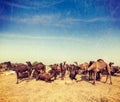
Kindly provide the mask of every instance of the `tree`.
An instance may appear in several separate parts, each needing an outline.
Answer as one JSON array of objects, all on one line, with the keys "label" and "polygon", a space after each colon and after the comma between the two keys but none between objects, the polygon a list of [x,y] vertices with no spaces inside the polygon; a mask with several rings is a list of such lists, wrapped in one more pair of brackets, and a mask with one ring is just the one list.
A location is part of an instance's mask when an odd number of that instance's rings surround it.
[{"label": "tree", "polygon": [[32,65],[34,66],[35,65],[39,62],[35,61],[34,61]]}]

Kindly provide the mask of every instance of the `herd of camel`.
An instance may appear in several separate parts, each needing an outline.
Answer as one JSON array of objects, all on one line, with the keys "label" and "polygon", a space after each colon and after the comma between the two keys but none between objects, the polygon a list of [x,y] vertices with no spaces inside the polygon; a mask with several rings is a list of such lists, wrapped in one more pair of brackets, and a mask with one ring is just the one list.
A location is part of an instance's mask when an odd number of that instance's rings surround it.
[{"label": "herd of camel", "polygon": [[6,70],[11,70],[15,71],[17,77],[17,81],[16,84],[18,84],[21,79],[26,78],[30,79],[35,78],[37,80],[44,80],[46,82],[50,82],[56,80],[57,76],[59,76],[63,81],[65,78],[65,76],[68,71],[69,75],[69,78],[72,80],[76,80],[77,82],[76,75],[79,74],[87,74],[88,72],[88,76],[89,80],[93,80],[93,84],[95,85],[96,80],[100,80],[101,78],[101,74],[107,75],[106,76],[105,84],[107,81],[109,77],[110,79],[110,84],[112,84],[111,74],[112,75],[114,75],[116,73],[120,73],[120,67],[118,66],[113,66],[114,63],[110,62],[111,63],[106,63],[103,59],[99,59],[96,61],[90,61],[89,63],[85,62],[85,63],[79,65],[77,62],[74,62],[74,64],[66,64],[66,62],[65,62],[58,64],[52,64],[48,66],[51,68],[47,71],[46,65],[41,62],[34,65],[32,65],[30,61],[27,61],[26,64],[11,64],[11,62],[10,61],[6,62],[0,64],[0,68],[4,67],[1,65],[6,65]]}]

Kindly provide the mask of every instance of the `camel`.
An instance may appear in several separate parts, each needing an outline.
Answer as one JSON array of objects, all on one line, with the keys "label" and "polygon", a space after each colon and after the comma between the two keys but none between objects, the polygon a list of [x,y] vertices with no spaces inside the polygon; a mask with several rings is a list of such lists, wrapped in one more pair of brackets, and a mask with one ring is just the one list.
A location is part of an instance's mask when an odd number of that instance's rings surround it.
[{"label": "camel", "polygon": [[67,68],[68,70],[68,64],[67,66],[66,61],[62,62],[64,63],[60,63],[61,71],[61,80],[64,80],[66,72]]},{"label": "camel", "polygon": [[77,82],[76,76],[77,74],[81,74],[81,69],[76,62],[76,65],[72,64],[69,65],[69,70],[68,68],[69,72],[69,78],[72,80],[76,80]]},{"label": "camel", "polygon": [[6,62],[3,63],[6,64],[6,70],[8,70],[12,69],[12,65],[10,61]]},{"label": "camel", "polygon": [[[94,61],[90,61],[89,63],[85,62],[79,65],[78,66],[78,62],[75,61],[74,64],[75,62],[76,66],[80,67],[81,71],[81,74],[85,74],[85,76],[88,72],[89,76],[89,80],[90,80],[94,79],[92,77],[93,71],[91,70],[92,71],[88,71],[88,67],[92,65]],[[100,75],[95,76],[98,77]],[[98,72],[97,74],[99,74]]]},{"label": "camel", "polygon": [[87,70],[89,65],[87,62],[81,63],[83,64],[78,65],[78,62],[74,61],[76,62],[74,62],[76,66],[78,66],[81,71],[81,74],[87,74]]},{"label": "camel", "polygon": [[59,64],[56,64],[50,65],[51,69],[56,71],[56,75],[55,79],[56,79],[58,75],[60,79],[62,76],[62,63]]},{"label": "camel", "polygon": [[112,84],[111,74],[111,70],[110,65],[105,62],[103,61],[105,60],[99,59],[98,60],[94,62],[89,66],[87,70],[90,71],[92,71],[94,75],[93,83],[95,86],[96,76],[98,72],[99,72],[103,73],[102,72],[106,71],[107,75],[106,74],[106,79],[105,83],[106,83],[108,79],[108,75],[110,78],[110,84]]},{"label": "camel", "polygon": [[30,61],[26,61],[27,65],[32,68],[33,66]]},{"label": "camel", "polygon": [[[89,76],[89,80],[90,80],[94,79],[92,78],[93,72],[91,69],[89,72],[88,70]],[[94,62],[95,61],[90,61],[86,69],[86,73],[87,71],[87,70]],[[99,75],[100,75],[97,71],[96,76],[96,80]],[[98,74],[98,75],[97,76],[97,74]]]},{"label": "camel", "polygon": [[33,76],[37,77],[37,75],[44,72],[45,74],[46,70],[46,66],[41,62],[36,64],[37,65],[31,66],[33,65],[27,62],[28,65],[32,67],[32,72],[30,78],[34,77]]},{"label": "camel", "polygon": [[40,80],[38,79],[43,80],[46,82],[51,82],[53,80],[51,80],[54,76],[54,81],[56,78],[55,79],[56,75],[56,70],[52,69],[48,72],[49,73],[43,72],[38,74],[36,78],[36,80]]},{"label": "camel", "polygon": [[28,77],[30,80],[31,68],[30,67],[24,64],[20,64],[16,65],[16,67],[14,68],[14,72],[15,71],[17,76],[17,80],[16,84],[20,83],[19,82],[19,79],[22,79]]},{"label": "camel", "polygon": [[113,66],[113,64],[115,63],[111,62],[109,64],[111,68],[111,75],[115,75],[115,73],[119,73],[120,71],[120,70],[119,66]]}]

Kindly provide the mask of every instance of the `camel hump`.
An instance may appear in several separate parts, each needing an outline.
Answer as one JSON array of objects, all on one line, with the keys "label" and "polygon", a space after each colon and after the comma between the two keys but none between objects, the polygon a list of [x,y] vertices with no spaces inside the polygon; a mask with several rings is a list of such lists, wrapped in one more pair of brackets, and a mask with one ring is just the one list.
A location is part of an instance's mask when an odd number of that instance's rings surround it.
[{"label": "camel hump", "polygon": [[88,65],[89,68],[94,62],[95,61],[90,61]]},{"label": "camel hump", "polygon": [[101,61],[105,61],[103,59],[100,59],[96,60],[100,62]]}]

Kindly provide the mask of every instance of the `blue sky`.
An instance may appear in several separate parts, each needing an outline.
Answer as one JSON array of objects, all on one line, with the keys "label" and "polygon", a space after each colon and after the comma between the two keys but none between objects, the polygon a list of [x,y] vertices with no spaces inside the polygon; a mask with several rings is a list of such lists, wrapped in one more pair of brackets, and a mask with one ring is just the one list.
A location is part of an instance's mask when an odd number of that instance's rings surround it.
[{"label": "blue sky", "polygon": [[102,58],[108,62],[113,60],[115,63],[120,65],[120,35],[120,0],[18,0],[0,0],[0,49],[1,49],[0,53],[1,59],[0,57],[0,62],[9,60],[13,62],[25,62],[26,60],[35,61],[41,61],[47,64],[54,63],[58,63],[66,60],[69,63],[74,63],[72,62],[77,61],[81,63],[86,61],[95,60],[99,58]]}]

